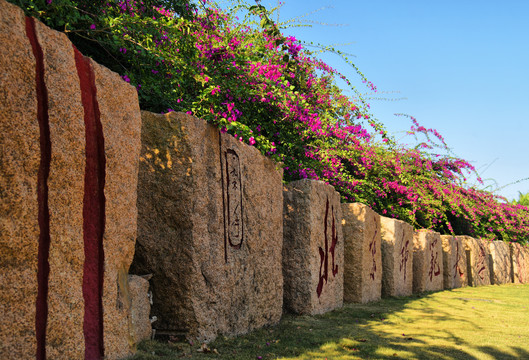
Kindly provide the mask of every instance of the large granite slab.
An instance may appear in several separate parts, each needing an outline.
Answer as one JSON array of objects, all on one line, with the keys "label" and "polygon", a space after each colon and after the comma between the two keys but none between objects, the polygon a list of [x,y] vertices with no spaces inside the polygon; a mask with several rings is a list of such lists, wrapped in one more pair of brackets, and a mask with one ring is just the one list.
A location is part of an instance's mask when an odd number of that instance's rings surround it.
[{"label": "large granite slab", "polygon": [[511,265],[512,273],[512,283],[523,284],[529,283],[529,254],[528,247],[517,243],[512,243],[510,244],[512,267]]},{"label": "large granite slab", "polygon": [[0,217],[0,250],[2,254],[0,285],[2,316],[0,323],[0,358],[7,359],[45,358],[54,359],[104,358],[111,359],[123,358],[133,353],[130,335],[130,308],[118,305],[125,289],[118,287],[120,274],[127,272],[134,250],[137,214],[136,195],[141,122],[136,90],[115,74],[86,58],[75,49],[64,34],[51,30],[39,22],[25,17],[19,8],[0,0],[0,64],[2,72],[0,84],[2,163],[0,171],[0,193],[2,197],[2,209]]},{"label": "large granite slab", "polygon": [[306,180],[293,181],[284,188],[284,232],[283,255],[284,299],[285,309],[298,314],[320,314],[342,306],[343,302],[344,248],[341,220],[340,196],[333,187],[320,181]]},{"label": "large granite slab", "polygon": [[463,242],[467,256],[468,278],[469,286],[477,286],[490,285],[490,269],[488,249],[484,241],[480,239],[476,239],[469,236],[460,236]]},{"label": "large granite slab", "polygon": [[345,241],[344,288],[344,302],[350,302],[365,303],[381,299],[382,283],[382,266],[381,235],[380,216],[367,206],[360,203],[350,203],[348,204],[342,204],[344,243]]},{"label": "large granite slab", "polygon": [[444,288],[447,289],[458,288],[468,286],[467,262],[465,250],[461,239],[455,236],[449,235],[441,235],[441,237],[443,248],[443,278]]},{"label": "large granite slab", "polygon": [[202,120],[182,113],[171,113],[164,115],[142,112],[142,144],[138,190],[138,236],[135,256],[131,272],[137,274],[152,274],[151,285],[153,296],[152,315],[158,318],[152,325],[158,332],[183,332],[188,338],[211,341],[219,334],[235,335],[242,334],[263,326],[277,323],[282,315],[283,292],[282,260],[281,256],[283,240],[283,208],[282,171],[277,164],[264,156],[255,148],[244,144]]},{"label": "large granite slab", "polygon": [[412,226],[400,220],[380,216],[381,228],[381,237],[382,265],[383,269],[382,280],[382,296],[408,296],[412,294],[413,288],[413,239],[414,231]]},{"label": "large granite slab", "polygon": [[491,284],[499,285],[513,282],[512,281],[512,264],[511,257],[510,248],[508,243],[503,241],[493,241],[488,244],[489,246],[489,252],[490,274]]},{"label": "large granite slab", "polygon": [[419,293],[427,291],[433,291],[442,290],[444,286],[443,277],[443,262],[442,241],[439,233],[429,230],[421,229],[415,231],[414,238],[413,274],[413,289],[414,293]]}]

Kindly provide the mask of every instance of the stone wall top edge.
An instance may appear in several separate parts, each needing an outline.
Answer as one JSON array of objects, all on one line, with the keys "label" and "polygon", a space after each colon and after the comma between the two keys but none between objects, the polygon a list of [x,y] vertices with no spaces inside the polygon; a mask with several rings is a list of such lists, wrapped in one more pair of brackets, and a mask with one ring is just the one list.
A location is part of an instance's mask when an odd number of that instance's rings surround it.
[{"label": "stone wall top edge", "polygon": [[[138,102],[137,97],[137,93],[135,87],[123,80],[119,74],[98,63],[94,60],[90,58],[91,66],[98,66],[105,70],[110,76],[115,78],[115,81],[123,86],[130,88],[136,96],[136,99],[131,100]],[[35,21],[36,27],[41,31],[45,30],[58,36],[67,39],[69,43],[73,45],[66,34],[60,31],[55,30],[51,28],[36,18],[32,17]],[[6,8],[13,12],[19,12],[24,19],[25,16],[24,11],[18,6],[14,4],[8,2],[4,0],[0,0]]]},{"label": "stone wall top edge", "polygon": [[368,209],[374,212],[374,210],[368,205],[358,202],[354,202],[352,203],[343,203],[341,204],[345,207],[353,208],[351,207],[360,207],[364,209]]},{"label": "stone wall top edge", "polygon": [[384,222],[392,222],[397,223],[403,225],[405,225],[404,224],[409,226],[412,227],[412,225],[402,220],[385,216],[380,215],[380,219],[381,223]]},{"label": "stone wall top edge", "polygon": [[327,183],[321,180],[305,179],[298,179],[300,180],[295,180],[288,183],[287,186],[294,186],[298,185],[307,186],[314,185],[319,186],[326,187],[330,189],[339,195],[334,186]]},{"label": "stone wall top edge", "polygon": [[[168,113],[162,114],[157,113],[145,110],[140,110],[142,115],[146,114],[162,119],[162,118],[169,119],[178,119],[183,122],[191,120],[197,122],[201,122],[207,127],[218,129],[216,126],[204,120],[192,115],[182,112],[173,111]],[[268,162],[276,168],[276,170],[282,178],[283,172],[283,164],[275,161],[267,156],[261,153],[258,149],[254,147],[238,141],[230,134],[225,134],[225,136],[229,136],[232,140],[238,143],[250,151],[252,151],[261,156],[264,161]]]},{"label": "stone wall top edge", "polygon": [[98,63],[90,57],[90,62],[93,68],[95,67],[99,67],[100,68],[102,72],[106,73],[107,76],[116,82],[116,84],[120,84],[120,86],[124,88],[128,88],[128,90],[132,95],[135,98],[130,100],[138,104],[138,110],[139,108],[139,104],[137,92],[136,88],[129,83],[122,79],[121,77],[118,73],[111,70],[105,66]]},{"label": "stone wall top edge", "polygon": [[25,16],[23,11],[20,7],[5,0],[0,0],[0,5],[3,7],[7,8],[9,12],[18,12],[23,17]]},{"label": "stone wall top edge", "polygon": [[416,232],[421,233],[429,233],[438,234],[440,236],[442,235],[438,232],[431,229],[415,229]]},{"label": "stone wall top edge", "polygon": [[475,238],[468,235],[456,235],[456,237],[462,239],[462,240],[469,239],[475,239]]},{"label": "stone wall top edge", "polygon": [[455,240],[456,236],[455,235],[445,234],[446,235],[441,234],[441,238],[443,239],[447,239],[454,238]]}]

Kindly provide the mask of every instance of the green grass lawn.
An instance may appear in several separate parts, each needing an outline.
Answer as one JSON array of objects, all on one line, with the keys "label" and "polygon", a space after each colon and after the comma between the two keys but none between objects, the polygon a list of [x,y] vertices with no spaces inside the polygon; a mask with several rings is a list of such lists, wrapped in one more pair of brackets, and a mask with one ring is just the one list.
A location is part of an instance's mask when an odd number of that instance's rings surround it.
[{"label": "green grass lawn", "polygon": [[200,344],[148,341],[140,344],[138,354],[131,359],[303,359],[475,359],[479,360],[508,359],[529,359],[529,285],[510,285],[457,289],[402,298],[392,298],[364,305],[348,304],[342,308],[320,316],[301,316],[285,315],[279,325],[253,332],[247,335],[235,338],[220,337],[214,342],[207,345],[206,352],[199,352]]}]

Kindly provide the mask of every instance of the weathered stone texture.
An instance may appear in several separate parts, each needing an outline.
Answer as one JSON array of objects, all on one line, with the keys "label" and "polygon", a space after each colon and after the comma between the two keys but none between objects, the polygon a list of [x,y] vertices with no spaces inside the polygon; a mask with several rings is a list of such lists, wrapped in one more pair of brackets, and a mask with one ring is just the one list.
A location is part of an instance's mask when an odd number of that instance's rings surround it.
[{"label": "weathered stone texture", "polygon": [[343,214],[342,226],[345,246],[344,251],[344,301],[364,303],[381,299],[382,276],[381,234],[380,221],[380,216],[367,206],[359,203],[350,203],[348,204],[342,204],[342,216]]},{"label": "weathered stone texture", "polygon": [[512,267],[511,265],[512,273],[512,283],[523,284],[529,283],[529,252],[527,247],[522,245],[518,243],[511,243],[511,255]]},{"label": "weathered stone texture", "polygon": [[509,283],[512,282],[511,263],[511,256],[510,251],[509,244],[503,241],[493,241],[488,244],[490,257],[489,261],[490,267],[490,274],[491,284],[496,284],[496,285]]},{"label": "weathered stone texture", "polygon": [[[105,162],[98,179],[104,175],[104,200],[101,204],[106,222],[101,224],[104,235],[102,241],[105,263],[100,266],[104,274],[103,292],[101,296],[103,319],[99,319],[87,310],[83,293],[86,270],[86,235],[92,228],[84,228],[86,217],[86,198],[94,197],[85,187],[87,177],[87,141],[84,104],[74,48],[65,35],[51,30],[37,21],[26,19],[19,8],[0,0],[0,66],[3,70],[0,74],[0,141],[2,148],[0,155],[0,250],[2,254],[0,284],[1,311],[0,330],[0,359],[34,359],[40,342],[40,354],[49,359],[81,359],[89,356],[85,351],[85,341],[100,336],[88,331],[84,325],[86,319],[103,328],[105,359],[121,358],[131,354],[129,308],[118,308],[118,270],[126,275],[134,249],[136,225],[136,194],[141,122],[136,90],[117,75],[92,62],[88,69],[93,69],[95,78],[93,102],[101,121]],[[37,274],[38,258],[41,264],[49,264],[49,276],[44,270]],[[37,301],[38,287],[44,290]],[[99,301],[96,294],[91,294],[95,301]],[[36,341],[40,332],[42,341]]]},{"label": "weathered stone texture", "polygon": [[132,326],[134,335],[134,342],[138,343],[143,340],[150,339],[152,335],[152,328],[150,318],[150,313],[151,307],[149,295],[149,281],[143,277],[135,275],[129,275],[128,278],[129,294],[130,298]]},{"label": "weathered stone texture", "polygon": [[451,235],[441,235],[443,254],[443,280],[445,289],[449,289],[463,287],[467,286],[468,284],[467,266],[466,253],[462,243],[461,239]]},{"label": "weathered stone texture", "polygon": [[523,271],[524,275],[522,277],[524,281],[525,284],[529,283],[529,246],[526,244],[525,243],[522,247],[522,252],[524,255],[524,265],[520,272],[521,274]]},{"label": "weathered stone texture", "polygon": [[37,267],[39,230],[38,219],[37,180],[40,160],[39,145],[39,124],[37,120],[37,102],[35,86],[35,62],[29,41],[25,33],[25,22],[23,13],[18,7],[1,0],[0,7],[0,115],[0,270],[0,359],[33,359],[36,353],[35,315],[35,301],[37,294]]},{"label": "weathered stone texture", "polygon": [[381,236],[382,266],[383,270],[382,279],[382,296],[407,296],[412,294],[413,286],[413,236],[414,232],[412,226],[400,220],[380,216],[381,230]]},{"label": "weathered stone texture", "polygon": [[43,49],[45,82],[48,94],[48,107],[50,134],[50,140],[52,145],[50,173],[48,181],[50,221],[50,248],[49,257],[50,271],[48,283],[48,317],[46,337],[46,354],[51,359],[58,359],[62,358],[79,359],[84,357],[84,342],[83,329],[84,303],[82,290],[83,284],[84,245],[83,234],[83,207],[85,168],[85,135],[84,112],[81,100],[79,80],[77,74],[72,45],[64,34],[52,30],[36,21],[37,39]]},{"label": "weathered stone texture", "polygon": [[283,282],[281,265],[283,210],[282,172],[273,161],[261,155],[256,148],[245,145],[202,120],[180,113],[161,115],[142,112],[142,146],[138,192],[138,240],[131,273],[141,274],[152,273],[151,286],[153,297],[152,313],[158,320],[152,325],[158,330],[187,332],[188,337],[206,341],[214,339],[219,333],[236,335],[279,321],[282,312]]},{"label": "weathered stone texture", "polygon": [[421,229],[415,231],[414,238],[413,275],[413,289],[414,293],[419,293],[427,291],[435,291],[443,289],[443,255],[441,238],[439,233],[429,230]]},{"label": "weathered stone texture", "polygon": [[468,273],[470,270],[468,267],[468,263],[467,254],[465,250],[465,247],[462,240],[459,236],[455,237],[457,248],[456,246],[456,251],[459,255],[459,259],[457,265],[457,272],[459,276],[459,280],[461,284],[461,287],[469,286],[468,280],[469,278]]},{"label": "weathered stone texture", "polygon": [[284,220],[283,224],[284,232],[283,255],[284,305],[287,310],[300,314],[317,314],[326,312],[342,306],[343,302],[344,246],[341,223],[341,214],[340,197],[333,187],[320,181],[300,180],[288,184],[284,190]]},{"label": "weathered stone texture", "polygon": [[103,311],[105,355],[109,358],[122,358],[130,354],[131,332],[131,318],[127,309],[118,307],[122,295],[117,280],[121,273],[127,273],[133,258],[137,233],[137,206],[138,162],[141,146],[141,118],[136,89],[122,80],[119,75],[96,63],[91,61],[94,75],[105,147],[106,168],[105,185],[105,215],[106,219],[103,243],[105,256],[103,290]]},{"label": "weathered stone texture", "polygon": [[473,238],[469,236],[459,236],[462,240],[464,245],[467,257],[468,277],[468,282],[469,286],[477,286],[490,285],[490,268],[488,250],[486,245],[482,240]]}]

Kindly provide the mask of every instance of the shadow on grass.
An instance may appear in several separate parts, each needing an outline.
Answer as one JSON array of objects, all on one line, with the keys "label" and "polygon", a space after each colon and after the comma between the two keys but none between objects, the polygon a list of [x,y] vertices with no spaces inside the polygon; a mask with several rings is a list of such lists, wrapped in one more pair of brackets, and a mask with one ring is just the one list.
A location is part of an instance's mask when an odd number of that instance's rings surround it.
[{"label": "shadow on grass", "polygon": [[[181,342],[163,342],[149,341],[142,344],[134,360],[167,359],[369,359],[467,359],[471,360],[496,359],[529,359],[529,345],[525,346],[519,334],[520,329],[528,328],[529,314],[526,307],[522,318],[514,316],[521,309],[518,305],[526,299],[529,292],[529,285],[519,289],[512,286],[517,294],[512,298],[497,286],[478,288],[470,288],[426,294],[404,298],[392,298],[369,304],[347,304],[342,308],[323,315],[313,316],[297,316],[285,314],[279,325],[256,331],[244,336],[233,338],[220,337],[205,348],[205,352],[198,352],[200,345]],[[521,321],[518,328],[512,324]],[[511,325],[505,324],[510,317]]]}]

